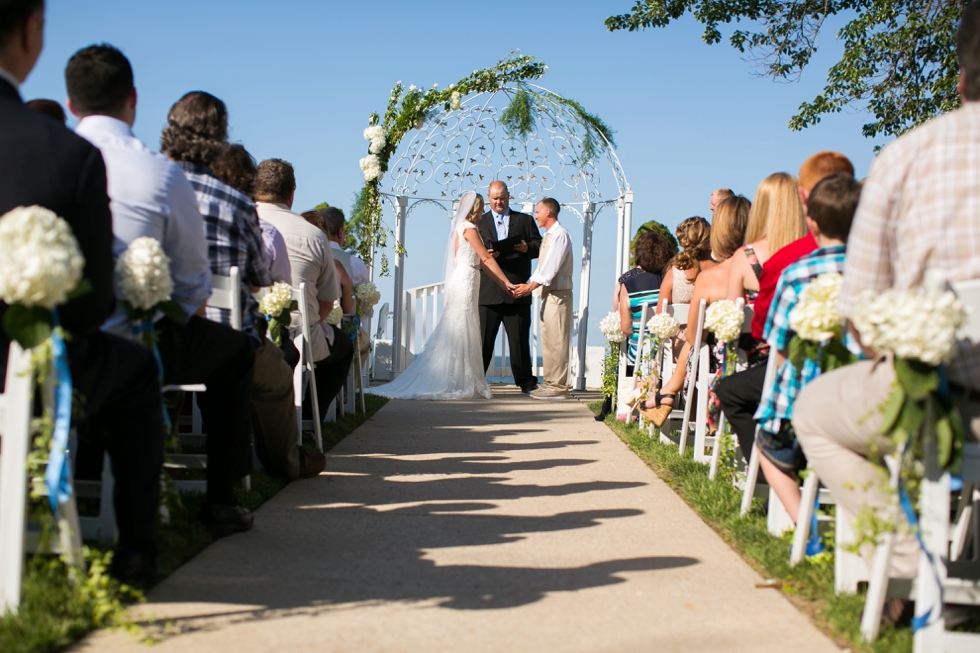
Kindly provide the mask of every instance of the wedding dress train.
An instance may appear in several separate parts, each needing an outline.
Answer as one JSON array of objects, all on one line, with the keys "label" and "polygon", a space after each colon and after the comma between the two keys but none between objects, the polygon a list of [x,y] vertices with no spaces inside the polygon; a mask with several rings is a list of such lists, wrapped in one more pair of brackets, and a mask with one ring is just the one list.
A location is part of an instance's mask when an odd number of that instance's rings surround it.
[{"label": "wedding dress train", "polygon": [[491,398],[491,391],[485,377],[482,355],[482,344],[478,304],[480,277],[480,258],[462,234],[466,229],[477,229],[472,223],[463,222],[455,229],[458,239],[454,269],[445,282],[444,297],[444,312],[436,328],[413,363],[391,383],[368,389],[367,392],[391,398],[421,400],[454,400],[480,397]]}]

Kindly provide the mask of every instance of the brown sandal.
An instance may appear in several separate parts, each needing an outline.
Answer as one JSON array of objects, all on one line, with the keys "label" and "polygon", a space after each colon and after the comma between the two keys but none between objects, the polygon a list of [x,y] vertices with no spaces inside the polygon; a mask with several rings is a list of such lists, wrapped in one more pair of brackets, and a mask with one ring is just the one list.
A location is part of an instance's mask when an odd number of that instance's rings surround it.
[{"label": "brown sandal", "polygon": [[637,406],[637,412],[650,421],[657,427],[661,427],[674,409],[674,405],[661,404],[662,400],[667,398],[676,399],[677,394],[669,393],[656,393],[655,398],[658,404],[655,408],[649,409],[643,407],[642,403]]}]

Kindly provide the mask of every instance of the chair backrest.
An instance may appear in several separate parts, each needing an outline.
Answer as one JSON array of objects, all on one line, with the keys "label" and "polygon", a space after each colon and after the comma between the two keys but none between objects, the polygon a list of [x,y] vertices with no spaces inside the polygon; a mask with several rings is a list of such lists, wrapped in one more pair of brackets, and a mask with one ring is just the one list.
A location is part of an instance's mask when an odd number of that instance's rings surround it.
[{"label": "chair backrest", "polygon": [[687,325],[690,308],[690,304],[667,304],[663,311],[673,316],[682,328]]},{"label": "chair backrest", "polygon": [[387,328],[390,311],[389,303],[385,302],[380,309],[378,314],[379,318],[378,326],[376,335],[376,339],[387,339]]},{"label": "chair backrest", "polygon": [[240,272],[238,266],[232,266],[229,271],[229,276],[212,275],[212,294],[207,303],[211,307],[229,310],[231,314],[231,323],[233,328],[238,331],[242,331],[242,316]]},{"label": "chair backrest", "polygon": [[975,343],[980,344],[980,280],[971,280],[951,284],[955,292],[968,308],[968,315],[966,323],[961,330],[962,335]]}]

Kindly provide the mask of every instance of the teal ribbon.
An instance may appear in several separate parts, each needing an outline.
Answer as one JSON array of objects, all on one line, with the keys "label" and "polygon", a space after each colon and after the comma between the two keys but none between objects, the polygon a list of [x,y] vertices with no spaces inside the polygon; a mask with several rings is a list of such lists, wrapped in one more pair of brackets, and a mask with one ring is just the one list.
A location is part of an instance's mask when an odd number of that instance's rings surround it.
[{"label": "teal ribbon", "polygon": [[[154,324],[152,320],[149,320],[133,325],[132,330],[133,334],[138,336],[144,332],[149,331],[149,336],[152,347],[152,351],[158,370],[158,375],[159,383],[162,389],[164,382],[164,368],[156,341]],[[172,423],[168,412],[161,399],[161,406],[163,419],[167,433],[172,435]]]},{"label": "teal ribbon", "polygon": [[56,309],[52,309],[54,327],[51,338],[55,380],[55,423],[48,463],[45,474],[45,482],[53,512],[56,516],[60,513],[59,506],[69,500],[72,494],[70,463],[68,455],[68,445],[72,408],[72,382],[65,343],[60,331],[60,319]]}]

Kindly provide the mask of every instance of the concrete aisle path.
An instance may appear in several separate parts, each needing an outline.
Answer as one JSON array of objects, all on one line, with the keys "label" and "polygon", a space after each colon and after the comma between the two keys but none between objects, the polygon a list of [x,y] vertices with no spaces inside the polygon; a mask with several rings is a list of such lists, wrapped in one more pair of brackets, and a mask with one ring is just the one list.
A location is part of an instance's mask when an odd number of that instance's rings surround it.
[{"label": "concrete aisle path", "polygon": [[[137,612],[171,622],[151,630],[160,653],[295,651],[363,652],[680,651],[815,653],[838,649],[777,591],[753,587],[762,579],[578,401],[540,402],[497,385],[494,400],[458,402],[392,402],[329,453],[326,474],[290,485],[257,511],[254,531],[218,541],[152,591]],[[128,633],[99,632],[75,648],[86,653],[148,650]]]}]

